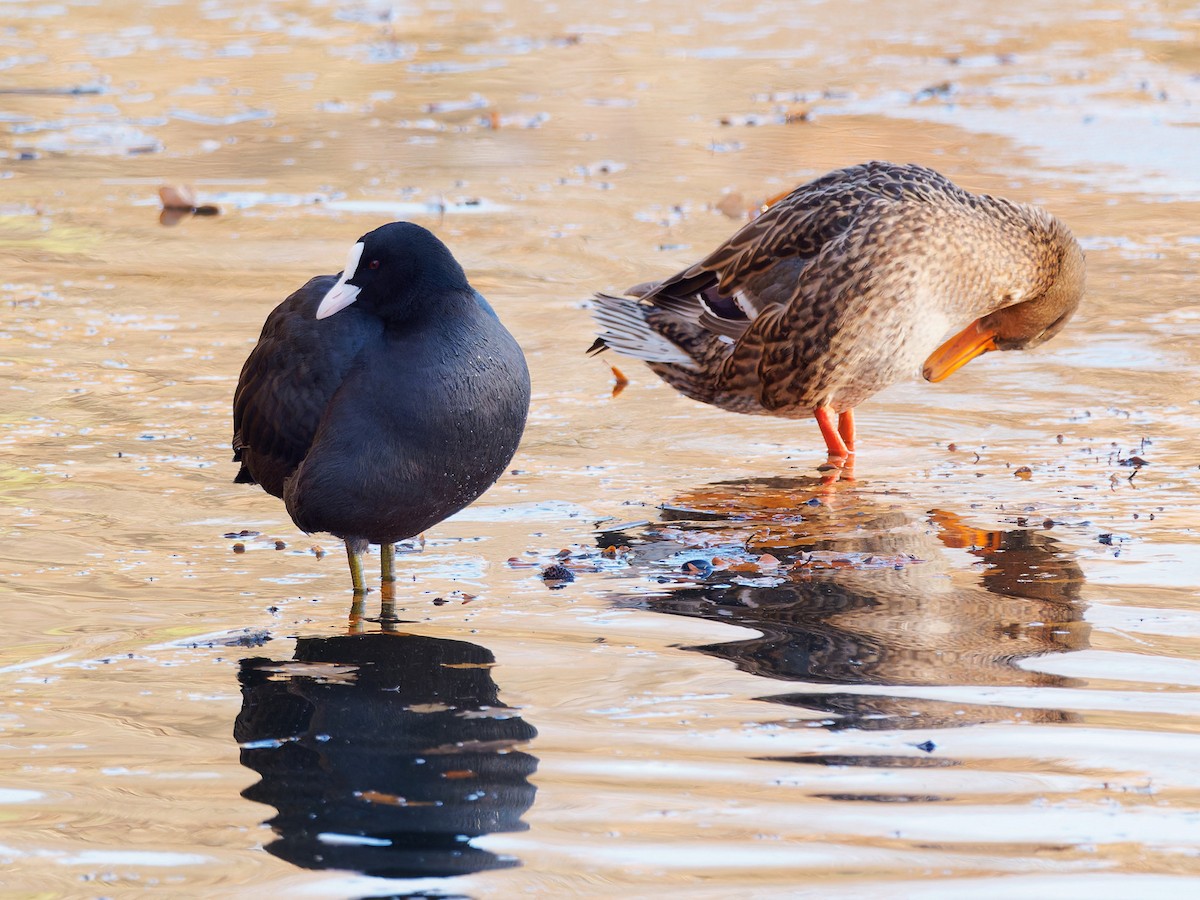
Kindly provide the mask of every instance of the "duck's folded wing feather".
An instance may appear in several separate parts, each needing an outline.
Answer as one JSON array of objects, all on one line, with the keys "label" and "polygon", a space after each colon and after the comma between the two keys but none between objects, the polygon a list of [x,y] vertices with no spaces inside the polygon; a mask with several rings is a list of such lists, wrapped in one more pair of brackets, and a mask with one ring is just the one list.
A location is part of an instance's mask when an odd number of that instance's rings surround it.
[{"label": "duck's folded wing feather", "polygon": [[738,231],[730,239],[696,264],[655,286],[641,299],[669,316],[696,324],[714,334],[737,340],[764,311],[790,303],[807,268],[825,245],[853,225],[853,217],[846,207],[837,203],[837,192],[829,189],[814,191],[800,188]]}]

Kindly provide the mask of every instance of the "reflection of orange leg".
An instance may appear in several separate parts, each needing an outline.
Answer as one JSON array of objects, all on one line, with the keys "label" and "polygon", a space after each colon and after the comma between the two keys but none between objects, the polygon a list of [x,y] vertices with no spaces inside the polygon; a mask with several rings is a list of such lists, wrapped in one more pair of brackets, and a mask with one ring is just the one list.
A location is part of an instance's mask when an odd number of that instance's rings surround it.
[{"label": "reflection of orange leg", "polygon": [[844,460],[850,455],[850,451],[839,432],[834,420],[834,414],[829,407],[822,406],[814,409],[813,414],[825,440],[830,458],[836,457]]},{"label": "reflection of orange leg", "polygon": [[838,431],[840,436],[843,440],[847,449],[852,454],[855,450],[855,436],[856,434],[853,409],[849,409],[839,414],[838,421]]}]

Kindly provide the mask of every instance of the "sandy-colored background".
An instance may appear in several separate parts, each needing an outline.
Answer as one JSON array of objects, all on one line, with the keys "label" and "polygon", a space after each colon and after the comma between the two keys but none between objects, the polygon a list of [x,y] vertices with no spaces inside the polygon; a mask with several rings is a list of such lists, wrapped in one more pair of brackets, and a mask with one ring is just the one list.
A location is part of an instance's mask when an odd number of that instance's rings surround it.
[{"label": "sandy-colored background", "polygon": [[[71,2],[0,3],[0,586],[0,881],[9,896],[385,896],[423,888],[467,896],[1182,896],[1200,890],[1200,543],[1199,539],[1200,6],[1193,2],[633,2]],[[823,490],[813,477],[824,452],[815,425],[733,416],[683,400],[632,363],[632,384],[614,401],[607,366],[583,356],[592,334],[585,298],[681,268],[733,232],[733,212],[831,168],[872,158],[928,163],[968,188],[1044,204],[1071,225],[1088,252],[1089,296],[1067,332],[1034,353],[989,355],[941,385],[901,384],[862,406],[856,480]],[[346,565],[335,540],[298,534],[275,499],[231,482],[229,402],[239,368],[269,308],[312,274],[337,271],[358,235],[396,217],[434,228],[526,348],[535,385],[531,422],[512,474],[403,561],[402,628],[391,653],[354,666],[290,659],[347,632]],[[355,791],[382,823],[414,798],[363,787],[424,723],[471,758],[431,779],[478,784],[467,803],[498,802],[506,814],[471,846],[522,865],[446,880],[402,881],[358,875],[335,810]],[[191,183],[224,214],[160,226],[155,192],[161,183]],[[304,741],[260,742],[253,715],[279,731],[297,697],[316,712]],[[318,852],[303,869],[262,848],[308,829]],[[537,573],[567,548],[579,577],[550,592]],[[696,555],[733,562],[706,581],[679,575],[679,563]],[[468,670],[470,703],[446,703],[437,679]],[[409,857],[397,837],[357,846],[373,860]],[[416,692],[381,694],[375,672]]]}]

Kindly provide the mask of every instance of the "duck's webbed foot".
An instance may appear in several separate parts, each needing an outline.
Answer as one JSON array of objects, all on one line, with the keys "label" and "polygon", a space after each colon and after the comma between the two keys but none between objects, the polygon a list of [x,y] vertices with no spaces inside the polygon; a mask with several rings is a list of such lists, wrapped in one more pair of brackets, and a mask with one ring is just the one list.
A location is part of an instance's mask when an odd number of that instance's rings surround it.
[{"label": "duck's webbed foot", "polygon": [[833,410],[827,406],[814,408],[813,413],[826,444],[830,462],[836,459],[847,460],[853,452],[855,433],[852,409],[839,414],[835,423]]},{"label": "duck's webbed foot", "polygon": [[826,443],[828,456],[826,462],[818,467],[818,471],[823,473],[822,484],[829,485],[841,480],[853,480],[853,463],[856,433],[853,410],[846,410],[837,415],[835,423],[833,410],[828,406],[815,408],[813,413]]}]

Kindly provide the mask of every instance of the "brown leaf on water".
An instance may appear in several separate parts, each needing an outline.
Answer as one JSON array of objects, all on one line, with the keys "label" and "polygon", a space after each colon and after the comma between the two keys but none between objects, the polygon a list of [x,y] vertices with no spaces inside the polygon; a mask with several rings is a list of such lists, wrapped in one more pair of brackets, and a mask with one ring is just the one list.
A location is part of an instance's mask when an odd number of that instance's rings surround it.
[{"label": "brown leaf on water", "polygon": [[1031,468],[1027,466],[1021,466],[1013,472],[1014,476],[1023,480],[1030,480],[1033,474]]},{"label": "brown leaf on water", "polygon": [[764,553],[758,558],[757,562],[760,569],[772,569],[777,568],[781,565],[781,561],[776,557],[769,553]]},{"label": "brown leaf on water", "polygon": [[192,215],[211,216],[220,214],[220,207],[210,204],[198,205],[194,189],[187,185],[162,185],[158,192],[163,207],[159,217],[160,224],[169,227],[176,225],[184,219]]},{"label": "brown leaf on water", "polygon": [[715,205],[715,209],[729,218],[736,220],[740,220],[747,217],[749,209],[747,202],[741,193],[732,191],[722,195],[720,199]]},{"label": "brown leaf on water", "polygon": [[160,213],[159,221],[162,226],[169,227],[173,227],[192,215],[191,210],[173,209],[168,209],[164,208]]},{"label": "brown leaf on water", "polygon": [[197,205],[195,191],[190,185],[162,185],[158,192],[163,208],[169,210],[179,210],[192,211]]}]

